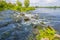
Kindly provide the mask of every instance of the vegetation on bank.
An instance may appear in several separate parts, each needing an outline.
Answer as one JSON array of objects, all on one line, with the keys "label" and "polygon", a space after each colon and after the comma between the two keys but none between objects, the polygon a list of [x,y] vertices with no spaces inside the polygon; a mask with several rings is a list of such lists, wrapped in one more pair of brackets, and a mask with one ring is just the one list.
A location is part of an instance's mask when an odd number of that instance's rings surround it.
[{"label": "vegetation on bank", "polygon": [[[60,35],[56,33],[58,32],[51,26],[50,25],[46,26],[47,25],[43,22],[41,22],[40,25],[38,25],[33,28],[37,29],[35,31],[37,30],[38,31],[34,33],[35,35],[36,40],[60,40]],[[45,26],[42,26],[43,25]]]},{"label": "vegetation on bank", "polygon": [[[33,34],[35,34],[35,38],[37,39],[34,40],[60,40],[60,36],[59,38],[60,35],[59,34],[55,35],[56,34],[56,30],[52,28],[52,26],[43,26],[45,27],[41,26],[37,26],[34,28],[38,31]],[[44,25],[44,23],[42,24]],[[41,28],[42,27],[44,28]]]},{"label": "vegetation on bank", "polygon": [[37,6],[34,8],[60,8],[60,6]]},{"label": "vegetation on bank", "polygon": [[[16,4],[8,3],[5,1],[0,1],[0,11],[5,10],[9,10],[7,9],[14,10],[24,12],[36,9],[33,7],[29,7],[29,1],[30,0],[26,1],[28,0],[25,0],[24,5],[24,7],[23,7],[21,2],[17,1]],[[45,38],[47,38],[49,40],[54,40],[52,39],[56,40],[54,38],[56,37],[54,36],[56,32],[54,29],[49,26],[45,28],[42,29],[41,27],[43,26],[37,26],[37,28],[35,27],[37,30],[35,30],[39,32],[35,33],[36,35],[35,34],[36,40],[41,40]],[[31,37],[29,37],[29,40],[33,40],[33,38]],[[42,24],[44,24],[43,22]],[[31,34],[31,36],[32,36],[32,35]]]},{"label": "vegetation on bank", "polygon": [[39,28],[39,34],[37,34],[36,39],[39,40],[45,39],[48,40],[53,40],[55,36],[54,36],[56,32],[54,29],[49,26],[45,28],[40,30]]},{"label": "vegetation on bank", "polygon": [[29,10],[34,10],[36,8],[32,7],[29,7],[29,0],[27,1],[25,0],[24,5],[23,7],[21,2],[17,0],[16,3],[17,4],[8,3],[5,1],[0,1],[0,11],[5,10],[10,10],[8,9],[13,10],[14,10],[22,12],[31,11]]}]

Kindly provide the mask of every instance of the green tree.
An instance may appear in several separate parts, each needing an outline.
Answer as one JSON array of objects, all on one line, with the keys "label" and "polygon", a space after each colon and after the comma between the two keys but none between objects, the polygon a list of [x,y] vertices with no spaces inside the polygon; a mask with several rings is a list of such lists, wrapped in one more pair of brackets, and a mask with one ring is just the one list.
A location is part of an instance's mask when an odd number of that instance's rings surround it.
[{"label": "green tree", "polygon": [[22,3],[18,0],[17,0],[16,4],[17,2],[17,6],[22,6]]},{"label": "green tree", "polygon": [[16,5],[16,10],[21,11],[22,5],[22,3],[18,0],[16,1],[17,7]]},{"label": "green tree", "polygon": [[6,9],[14,9],[15,8],[15,4],[9,3],[6,4]]},{"label": "green tree", "polygon": [[30,7],[29,6],[30,1],[29,0],[25,0],[24,3],[25,8],[26,7]]},{"label": "green tree", "polygon": [[0,11],[5,9],[6,3],[7,5],[6,1],[2,0],[1,2],[0,0]]}]

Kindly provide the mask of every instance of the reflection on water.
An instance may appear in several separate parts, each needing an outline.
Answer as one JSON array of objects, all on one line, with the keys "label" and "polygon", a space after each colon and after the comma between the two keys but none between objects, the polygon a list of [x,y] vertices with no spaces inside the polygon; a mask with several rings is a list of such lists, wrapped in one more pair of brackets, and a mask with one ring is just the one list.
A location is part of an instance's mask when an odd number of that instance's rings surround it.
[{"label": "reflection on water", "polygon": [[35,15],[31,14],[23,13],[10,10],[5,10],[7,11],[2,11],[0,14],[1,14],[0,19],[0,40],[6,40],[4,39],[9,40],[28,40],[28,37],[31,35],[33,35],[33,27],[38,24],[40,23],[39,18],[37,14],[33,14]]},{"label": "reflection on water", "polygon": [[45,19],[44,22],[49,22],[49,25],[51,25],[57,30],[60,32],[60,8],[52,9],[54,8],[38,8],[32,13],[35,13],[39,14],[40,18],[41,19]]},{"label": "reflection on water", "polygon": [[[0,40],[2,39],[2,40],[6,39],[7,40],[14,40],[15,37],[17,40],[19,39],[22,40],[26,40],[26,38],[30,35],[32,35],[33,26],[38,25],[42,25],[40,23],[41,21],[45,23],[46,25],[50,25],[54,27],[56,30],[60,32],[60,9],[56,9],[42,8],[36,8],[38,9],[28,12],[25,14],[25,13],[20,14],[22,13],[18,12],[16,12],[11,10],[7,10],[7,11],[0,12]],[[27,14],[27,13],[33,13],[31,14]],[[43,26],[45,26],[44,24]],[[6,34],[6,38],[5,36]]]}]

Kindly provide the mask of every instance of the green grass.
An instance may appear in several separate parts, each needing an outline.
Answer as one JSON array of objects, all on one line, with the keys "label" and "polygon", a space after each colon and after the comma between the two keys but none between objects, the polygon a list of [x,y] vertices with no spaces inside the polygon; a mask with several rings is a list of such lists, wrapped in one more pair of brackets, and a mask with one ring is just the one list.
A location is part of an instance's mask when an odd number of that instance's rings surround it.
[{"label": "green grass", "polygon": [[49,27],[43,28],[45,29],[41,29],[37,30],[40,32],[36,35],[36,40],[41,40],[43,38],[48,38],[49,40],[53,40],[55,36],[54,36],[56,32],[54,29],[48,26]]}]

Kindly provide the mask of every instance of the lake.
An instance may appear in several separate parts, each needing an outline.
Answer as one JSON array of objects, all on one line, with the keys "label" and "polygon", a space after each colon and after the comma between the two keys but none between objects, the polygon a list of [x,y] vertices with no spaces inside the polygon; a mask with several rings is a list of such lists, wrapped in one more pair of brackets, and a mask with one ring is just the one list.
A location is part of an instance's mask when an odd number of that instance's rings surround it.
[{"label": "lake", "polygon": [[38,8],[32,12],[35,13],[39,14],[40,19],[45,19],[43,20],[42,21],[48,24],[49,25],[53,26],[53,27],[56,31],[60,32],[60,8],[54,8],[56,9],[52,8]]}]

